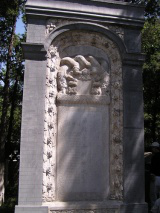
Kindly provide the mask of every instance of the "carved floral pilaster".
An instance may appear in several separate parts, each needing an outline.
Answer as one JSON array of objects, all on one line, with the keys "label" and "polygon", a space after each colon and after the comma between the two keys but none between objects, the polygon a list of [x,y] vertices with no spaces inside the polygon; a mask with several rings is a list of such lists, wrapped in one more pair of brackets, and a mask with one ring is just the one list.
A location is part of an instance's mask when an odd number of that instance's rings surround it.
[{"label": "carved floral pilaster", "polygon": [[59,60],[59,56],[56,47],[50,46],[50,47],[47,54],[47,63],[46,82],[46,86],[45,105],[45,109],[44,130],[44,142],[43,163],[43,201],[47,202],[56,200],[55,199],[55,177],[56,155],[56,140],[57,128],[56,130],[57,124],[57,109],[56,105],[57,85],[57,71]]}]

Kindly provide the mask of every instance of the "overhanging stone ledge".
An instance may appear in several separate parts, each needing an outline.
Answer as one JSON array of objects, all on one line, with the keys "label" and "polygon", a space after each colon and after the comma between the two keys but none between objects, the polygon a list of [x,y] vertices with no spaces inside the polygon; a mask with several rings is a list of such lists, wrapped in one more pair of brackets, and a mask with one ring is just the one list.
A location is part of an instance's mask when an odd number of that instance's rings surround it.
[{"label": "overhanging stone ledge", "polygon": [[44,206],[30,205],[17,205],[19,206],[15,206],[15,212],[18,213],[29,213],[33,212],[42,213],[48,213],[48,206]]},{"label": "overhanging stone ledge", "polygon": [[[81,2],[83,4],[79,4],[79,2],[71,0],[71,1],[62,0],[56,1],[39,1],[37,5],[37,1],[33,0],[33,1],[29,0],[26,5],[26,13],[28,16],[32,15],[41,16],[56,17],[69,18],[83,20],[90,20],[94,21],[96,20],[100,22],[106,22],[111,23],[122,24],[130,26],[142,27],[144,23],[144,14],[143,16],[144,7],[142,6],[133,5],[135,4],[113,1],[85,1]],[[127,9],[126,7],[127,4]],[[78,8],[79,10],[76,9]]]},{"label": "overhanging stone ledge", "polygon": [[119,209],[120,207],[123,203],[122,201],[110,200],[106,201],[98,202],[91,201],[87,201],[73,202],[57,202],[45,203],[42,205],[48,206],[50,210],[57,210],[61,211],[66,210],[85,210],[104,209]]},{"label": "overhanging stone ledge", "polygon": [[125,53],[123,56],[123,65],[132,65],[136,66],[137,65],[142,66],[145,60],[145,54],[137,53]]},{"label": "overhanging stone ledge", "polygon": [[21,43],[23,51],[23,55],[24,59],[29,60],[46,60],[46,55],[47,53],[44,47],[44,44],[40,43],[27,43],[23,42]]}]

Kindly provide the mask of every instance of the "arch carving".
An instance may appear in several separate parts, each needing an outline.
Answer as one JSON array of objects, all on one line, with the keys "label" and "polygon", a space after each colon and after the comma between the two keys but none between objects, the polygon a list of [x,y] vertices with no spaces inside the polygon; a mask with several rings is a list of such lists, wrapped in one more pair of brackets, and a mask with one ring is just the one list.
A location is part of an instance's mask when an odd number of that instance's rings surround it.
[{"label": "arch carving", "polygon": [[[52,42],[48,49],[47,58],[46,85],[45,108],[44,133],[43,173],[43,202],[51,202],[56,201],[56,149],[57,127],[57,103],[60,102],[66,103],[69,97],[71,102],[77,103],[96,104],[100,104],[104,105],[109,104],[110,116],[110,124],[109,147],[110,151],[109,162],[109,195],[107,195],[106,200],[108,199],[123,200],[123,139],[123,109],[122,78],[122,62],[119,50],[114,42],[100,33],[86,30],[76,30],[78,29],[64,32],[56,37]],[[98,51],[100,51],[103,57],[99,57]],[[82,84],[85,90],[81,90]]]}]

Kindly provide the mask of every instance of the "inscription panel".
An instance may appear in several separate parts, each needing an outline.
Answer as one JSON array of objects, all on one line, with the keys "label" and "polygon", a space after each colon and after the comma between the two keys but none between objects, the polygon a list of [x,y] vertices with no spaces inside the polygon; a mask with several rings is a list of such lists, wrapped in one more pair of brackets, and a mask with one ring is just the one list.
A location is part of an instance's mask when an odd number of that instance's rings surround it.
[{"label": "inscription panel", "polygon": [[109,147],[108,146],[109,129],[108,118],[108,106],[84,106],[58,106],[58,132],[57,155],[57,200],[63,201],[78,200],[100,200],[104,199],[107,195],[108,191],[108,172],[108,160],[109,162],[108,151]]}]

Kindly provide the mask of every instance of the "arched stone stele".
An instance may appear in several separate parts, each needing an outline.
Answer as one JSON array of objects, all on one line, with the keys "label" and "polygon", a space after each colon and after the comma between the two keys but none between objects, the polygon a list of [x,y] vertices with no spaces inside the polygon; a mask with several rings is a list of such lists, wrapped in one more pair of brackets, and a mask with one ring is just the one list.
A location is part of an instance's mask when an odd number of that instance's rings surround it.
[{"label": "arched stone stele", "polygon": [[[46,80],[47,83],[45,109],[45,127],[44,150],[44,169],[43,188],[44,202],[50,201],[50,202],[62,200],[64,201],[73,200],[106,200],[108,199],[123,200],[123,165],[122,156],[123,150],[122,146],[123,138],[123,109],[122,86],[122,64],[120,55],[117,46],[105,36],[95,32],[72,30],[58,36],[52,43],[48,51],[48,60]],[[64,147],[60,149],[61,143],[65,146],[67,142],[69,135],[74,135],[74,132],[68,132],[62,137],[64,130],[62,126],[65,125],[73,119],[70,125],[76,122],[79,127],[83,129],[81,126],[83,122],[80,117],[85,115],[81,114],[78,120],[78,115],[74,117],[73,112],[78,114],[78,111],[85,111],[85,105],[87,110],[85,116],[89,116],[88,111],[92,112],[92,120],[96,114],[96,110],[101,111],[106,120],[100,121],[99,125],[104,125],[103,129],[96,129],[104,137],[101,141],[101,150],[105,150],[104,154],[98,153],[99,156],[103,155],[100,164],[104,164],[100,171],[105,171],[101,185],[102,191],[98,194],[89,191],[88,196],[85,191],[80,193],[79,188],[77,188],[77,194],[72,192],[71,188],[75,189],[78,183],[82,191],[82,187],[84,182],[80,183],[80,180],[84,175],[88,184],[91,180],[87,178],[83,166],[83,161],[79,162],[79,167],[82,166],[81,171],[76,180],[72,180],[77,183],[71,183],[71,177],[68,174],[68,180],[58,180],[63,179],[64,171],[60,168],[62,163],[59,156],[64,151]],[[78,155],[78,162],[86,150],[85,146],[91,145],[88,138],[88,145],[83,144],[81,148],[81,156],[76,153],[78,144],[74,146],[75,150],[74,155]],[[64,167],[68,167],[69,173],[74,172],[79,172],[77,167],[73,172],[73,166],[70,165],[74,158],[68,162]],[[65,161],[70,152],[66,147],[66,157],[62,160]],[[84,161],[88,161],[91,153],[84,157]],[[67,184],[71,184],[70,189],[64,189]],[[70,109],[72,109],[71,116],[67,118]],[[80,135],[78,135],[77,143],[80,143]],[[48,152],[53,160],[52,162],[50,157],[46,158]],[[65,124],[65,118],[69,119]],[[57,107],[60,115],[57,114]],[[87,140],[84,133],[84,140]],[[51,144],[47,143],[47,141],[51,141]],[[92,169],[91,173],[96,172]],[[71,142],[75,144],[77,141]],[[55,162],[57,158],[59,162]],[[95,143],[100,143],[96,140]],[[94,177],[89,177],[94,180]],[[52,122],[52,129],[50,126]],[[76,161],[74,165],[76,168]],[[66,116],[64,110],[66,110]],[[95,185],[99,183],[97,181]],[[57,119],[59,123],[57,124]]]}]

